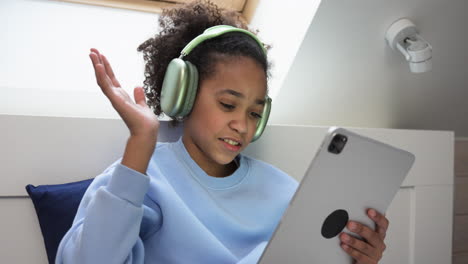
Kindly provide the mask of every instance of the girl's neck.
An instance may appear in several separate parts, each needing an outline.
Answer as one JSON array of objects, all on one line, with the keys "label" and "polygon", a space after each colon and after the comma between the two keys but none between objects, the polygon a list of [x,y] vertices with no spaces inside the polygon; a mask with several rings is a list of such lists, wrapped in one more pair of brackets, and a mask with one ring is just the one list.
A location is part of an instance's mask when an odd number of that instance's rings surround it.
[{"label": "girl's neck", "polygon": [[221,178],[222,177],[226,177],[234,173],[238,166],[235,160],[232,161],[228,164],[221,164],[214,162],[216,161],[209,160],[205,158],[201,155],[197,155],[194,153],[200,153],[201,151],[197,145],[193,144],[187,144],[184,136],[181,140],[190,156],[205,173],[210,176],[215,177]]},{"label": "girl's neck", "polygon": [[237,168],[237,166],[233,160],[232,162],[226,165],[220,165],[220,167],[218,168],[213,167],[209,167],[206,169],[200,166],[200,164],[196,163],[210,176],[219,178],[226,177],[233,174]]}]

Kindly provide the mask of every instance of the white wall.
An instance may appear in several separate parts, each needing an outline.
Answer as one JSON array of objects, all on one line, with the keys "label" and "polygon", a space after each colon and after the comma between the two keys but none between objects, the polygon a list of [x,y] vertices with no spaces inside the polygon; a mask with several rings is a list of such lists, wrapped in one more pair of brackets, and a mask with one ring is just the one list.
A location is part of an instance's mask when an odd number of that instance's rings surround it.
[{"label": "white wall", "polygon": [[[0,97],[0,114],[105,118],[119,118],[105,98],[96,84],[92,67],[88,57],[90,47],[95,47],[101,50],[109,59],[123,87],[132,95],[133,87],[142,84],[144,68],[142,54],[136,51],[138,45],[158,31],[157,14],[47,0],[1,0],[0,5],[0,36],[7,41],[0,41],[0,49],[4,51],[0,63],[0,87],[3,96]],[[272,46],[270,58],[274,63],[272,71],[273,77],[270,81],[271,97],[276,95],[302,41],[320,0],[309,1],[305,0],[292,0],[285,6],[283,1],[277,0],[260,1],[255,15],[252,20],[252,27],[259,30],[261,39]]]},{"label": "white wall", "polygon": [[[377,0],[328,0],[322,2],[299,50],[272,109],[272,123],[281,124],[324,125],[337,125],[361,127],[378,127],[455,130],[457,136],[468,136],[468,105],[466,101],[468,97],[468,36],[466,29],[468,25],[468,0],[397,0],[393,1]],[[411,73],[401,54],[396,53],[387,46],[384,39],[386,30],[393,22],[402,17],[408,17],[413,20],[423,36],[433,47],[433,69],[431,73],[415,74]]]}]

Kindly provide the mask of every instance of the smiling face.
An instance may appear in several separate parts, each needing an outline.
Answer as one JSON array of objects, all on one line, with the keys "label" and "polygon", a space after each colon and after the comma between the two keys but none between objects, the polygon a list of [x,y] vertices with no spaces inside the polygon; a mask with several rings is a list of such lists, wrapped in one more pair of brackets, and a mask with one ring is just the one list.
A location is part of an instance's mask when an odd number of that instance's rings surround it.
[{"label": "smiling face", "polygon": [[233,172],[232,160],[251,142],[255,132],[257,123],[262,114],[266,92],[267,82],[265,73],[261,66],[249,57],[228,57],[228,59],[223,59],[216,65],[214,74],[201,82],[192,111],[184,122],[184,129],[183,142],[192,159],[210,176],[227,176]]}]

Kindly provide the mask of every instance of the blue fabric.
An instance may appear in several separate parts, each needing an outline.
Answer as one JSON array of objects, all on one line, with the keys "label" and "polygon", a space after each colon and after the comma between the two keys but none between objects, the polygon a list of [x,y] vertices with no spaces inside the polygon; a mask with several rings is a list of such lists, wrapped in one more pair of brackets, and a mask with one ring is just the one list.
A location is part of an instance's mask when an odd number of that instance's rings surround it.
[{"label": "blue fabric", "polygon": [[146,176],[125,166],[117,161],[106,169],[101,175],[97,176],[84,195],[72,226],[62,240],[57,253],[56,263],[78,264],[95,263],[196,263],[251,264],[257,262],[297,187],[297,182],[285,173],[270,165],[243,155],[238,156],[239,167],[232,175],[222,178],[210,177],[191,158],[181,140],[174,143],[158,143],[149,163]]},{"label": "blue fabric", "polygon": [[62,238],[71,226],[82,197],[93,179],[89,179],[87,180],[63,184],[51,185],[44,185],[34,186],[30,184],[25,187],[34,205],[39,222],[44,241],[49,263],[54,263],[57,249]]}]

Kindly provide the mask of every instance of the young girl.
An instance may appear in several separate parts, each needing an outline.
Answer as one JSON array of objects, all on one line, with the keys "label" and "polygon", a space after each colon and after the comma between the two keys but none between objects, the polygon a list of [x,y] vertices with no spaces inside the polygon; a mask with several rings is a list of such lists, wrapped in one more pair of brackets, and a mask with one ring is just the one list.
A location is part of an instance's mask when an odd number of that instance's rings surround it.
[{"label": "young girl", "polygon": [[[122,158],[113,164],[94,180],[83,197],[72,227],[61,241],[55,263],[256,263],[260,257],[297,187],[297,182],[281,171],[268,164],[242,155],[242,151],[262,132],[256,125],[267,118],[264,109],[270,103],[267,94],[268,62],[264,48],[250,31],[227,31],[215,37],[205,37],[190,48],[180,60],[173,61],[189,42],[213,26],[224,25],[247,29],[234,13],[225,12],[209,2],[197,2],[165,11],[160,18],[161,33],[141,44],[138,50],[143,52],[146,63],[144,88],[134,88],[134,102],[120,86],[106,57],[93,48],[90,54],[98,84],[130,130],[130,135]],[[188,106],[188,114],[169,114],[175,121],[183,123],[183,136],[176,143],[157,143],[159,123],[158,118],[167,103],[161,97],[161,93],[172,96],[171,86],[170,70],[166,71],[171,63],[182,63],[181,75],[190,74],[197,94],[192,107]],[[370,209],[369,215],[376,223],[376,231],[351,220],[347,227],[362,236],[363,241],[344,234],[340,235],[343,249],[360,263],[378,263],[385,248],[384,239],[388,223],[386,217]],[[179,79],[175,78],[175,89],[180,88]]]}]

